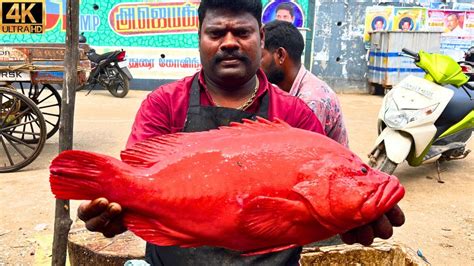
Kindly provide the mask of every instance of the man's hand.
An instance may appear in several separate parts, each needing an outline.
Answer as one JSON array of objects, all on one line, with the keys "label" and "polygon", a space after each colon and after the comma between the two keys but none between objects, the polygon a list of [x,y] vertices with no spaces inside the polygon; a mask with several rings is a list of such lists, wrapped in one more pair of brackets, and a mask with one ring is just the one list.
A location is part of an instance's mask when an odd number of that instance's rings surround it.
[{"label": "man's hand", "polygon": [[122,216],[122,209],[120,205],[116,203],[110,203],[107,199],[103,198],[99,198],[92,201],[86,201],[81,204],[78,209],[78,218],[84,221],[87,229],[91,231],[97,232],[101,232],[105,237],[113,237],[118,234],[125,232],[127,229],[123,223]]},{"label": "man's hand", "polygon": [[359,243],[365,246],[368,246],[372,244],[375,237],[378,237],[383,239],[387,239],[391,237],[393,233],[393,227],[396,226],[397,227],[403,225],[405,221],[405,217],[401,209],[396,205],[381,217],[375,221],[369,224],[359,227],[353,229],[341,235],[341,240],[347,244]]}]

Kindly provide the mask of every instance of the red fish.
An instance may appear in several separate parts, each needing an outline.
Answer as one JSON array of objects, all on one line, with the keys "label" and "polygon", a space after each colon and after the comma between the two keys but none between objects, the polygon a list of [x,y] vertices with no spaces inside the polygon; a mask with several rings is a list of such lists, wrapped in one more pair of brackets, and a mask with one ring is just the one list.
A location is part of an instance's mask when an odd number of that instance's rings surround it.
[{"label": "red fish", "polygon": [[218,129],[204,132],[171,134],[148,139],[123,152],[121,157],[124,162],[108,156],[82,151],[65,151],[54,159],[50,167],[50,181],[53,194],[60,199],[92,199],[104,197],[123,206],[125,224],[133,233],[151,243],[163,246],[171,245],[184,247],[215,246],[244,252],[248,254],[260,254],[277,251],[321,240],[373,221],[393,207],[404,196],[404,190],[397,178],[370,168],[353,153],[338,143],[322,135],[292,127],[279,120],[272,122],[259,118],[257,122],[247,121]]}]

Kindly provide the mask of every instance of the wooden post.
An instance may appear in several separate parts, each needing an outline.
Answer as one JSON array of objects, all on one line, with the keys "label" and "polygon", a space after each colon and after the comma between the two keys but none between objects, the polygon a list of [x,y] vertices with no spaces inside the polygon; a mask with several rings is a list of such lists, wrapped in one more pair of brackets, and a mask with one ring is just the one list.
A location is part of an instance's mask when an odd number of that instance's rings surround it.
[{"label": "wooden post", "polygon": [[[78,40],[79,34],[79,0],[66,0],[66,45],[64,61],[65,65],[63,86],[62,93],[62,98],[61,115],[59,133],[59,152],[72,149],[73,139],[73,126],[75,99],[75,91],[77,84],[77,68],[79,57],[79,44]],[[68,235],[72,221],[70,217],[70,209],[69,200],[65,200],[57,199],[55,209],[54,237],[53,241],[52,258],[52,265],[66,265]]]}]

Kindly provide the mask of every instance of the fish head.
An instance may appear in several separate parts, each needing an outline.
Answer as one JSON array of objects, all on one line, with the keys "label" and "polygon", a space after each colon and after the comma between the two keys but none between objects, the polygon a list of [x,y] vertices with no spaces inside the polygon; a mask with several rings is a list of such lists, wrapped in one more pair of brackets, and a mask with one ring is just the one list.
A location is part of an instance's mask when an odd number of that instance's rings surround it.
[{"label": "fish head", "polygon": [[306,199],[310,210],[317,221],[330,230],[340,233],[375,220],[395,206],[404,197],[404,188],[396,177],[371,168],[355,156],[352,156],[344,160],[335,160],[330,163],[321,163],[321,161],[311,161],[306,163],[300,170],[300,182],[292,189]]}]

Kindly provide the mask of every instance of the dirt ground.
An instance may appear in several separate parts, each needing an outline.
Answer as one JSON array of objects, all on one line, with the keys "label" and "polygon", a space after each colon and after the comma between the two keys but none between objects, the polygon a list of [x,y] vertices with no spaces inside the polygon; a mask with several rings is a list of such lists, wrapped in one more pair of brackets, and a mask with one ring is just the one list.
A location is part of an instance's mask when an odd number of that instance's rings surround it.
[{"label": "dirt ground", "polygon": [[[432,265],[474,265],[474,172],[473,153],[469,158],[444,164],[442,176],[444,184],[438,183],[434,178],[437,172],[433,164],[415,168],[403,164],[395,172],[408,192],[400,204],[406,215],[406,225],[395,230],[393,239],[406,245],[415,250],[420,250]],[[0,265],[51,265],[51,248],[54,220],[54,199],[49,189],[48,174],[48,167],[58,150],[58,133],[48,141],[41,155],[30,165],[18,173],[0,174]],[[124,99],[113,98],[107,91],[96,91],[85,97],[85,92],[79,92],[77,98],[74,143],[74,148],[98,152],[117,157],[124,146],[129,133],[132,121],[140,103],[148,92],[140,91],[133,91]],[[376,136],[376,117],[382,100],[381,96],[359,95],[339,95],[349,133],[351,149],[365,160],[372,146]],[[73,201],[71,215],[75,218],[78,201]],[[469,147],[474,150],[474,146],[472,142]]]}]

